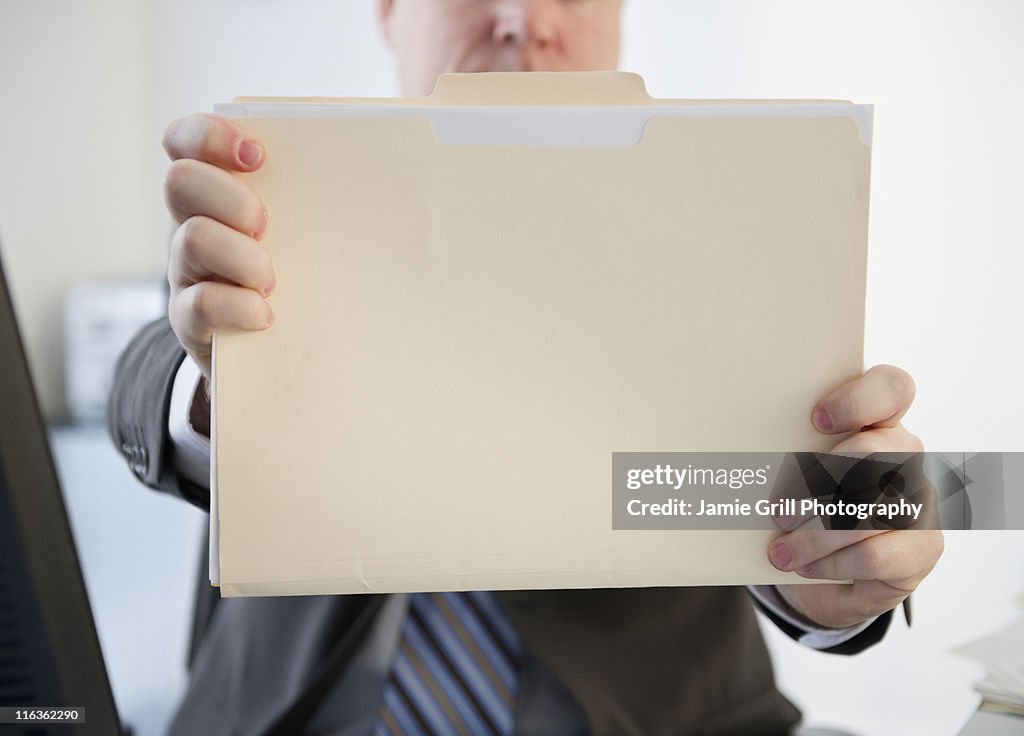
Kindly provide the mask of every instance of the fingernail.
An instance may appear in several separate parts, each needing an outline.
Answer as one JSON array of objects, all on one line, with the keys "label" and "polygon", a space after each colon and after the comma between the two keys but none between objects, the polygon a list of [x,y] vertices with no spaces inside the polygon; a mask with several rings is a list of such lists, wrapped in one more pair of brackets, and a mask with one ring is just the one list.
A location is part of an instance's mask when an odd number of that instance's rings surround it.
[{"label": "fingernail", "polygon": [[239,144],[237,154],[239,161],[245,166],[249,168],[255,167],[262,161],[263,155],[263,150],[261,146],[247,139],[243,139]]},{"label": "fingernail", "polygon": [[273,277],[271,281],[265,288],[263,292],[264,298],[269,297],[273,292],[276,287],[276,277]]},{"label": "fingernail", "polygon": [[769,551],[769,558],[772,563],[777,569],[784,570],[792,560],[792,552],[788,545],[782,542],[773,545]]},{"label": "fingernail", "polygon": [[265,208],[264,210],[259,223],[252,236],[255,240],[261,238],[265,233],[269,223],[269,217]]},{"label": "fingernail", "polygon": [[817,407],[813,413],[812,420],[815,426],[820,432],[827,433],[833,431],[833,421],[827,410],[822,407]]},{"label": "fingernail", "polygon": [[797,573],[803,576],[808,577],[813,577],[817,575],[817,573],[813,564],[810,564],[796,570]]},{"label": "fingernail", "polygon": [[268,309],[268,316],[266,326],[268,328],[274,324],[276,317],[273,311]]}]

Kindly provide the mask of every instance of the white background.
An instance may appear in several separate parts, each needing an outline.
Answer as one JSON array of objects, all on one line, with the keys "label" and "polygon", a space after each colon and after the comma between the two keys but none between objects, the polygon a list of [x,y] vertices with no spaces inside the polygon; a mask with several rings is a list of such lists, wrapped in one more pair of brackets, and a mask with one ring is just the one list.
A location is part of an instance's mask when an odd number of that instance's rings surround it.
[{"label": "white background", "polygon": [[[905,422],[934,450],[1024,450],[1024,392],[1020,389],[1024,194],[1024,95],[1024,3],[1014,0],[711,0],[694,1],[630,0],[626,2],[623,68],[642,73],[657,97],[839,98],[875,104],[866,361],[897,363],[917,379],[919,397]],[[373,0],[5,0],[0,9],[0,240],[45,408],[55,420],[64,416],[60,327],[61,302],[68,286],[81,278],[161,276],[170,225],[162,207],[160,133],[169,119],[242,94],[388,95],[396,92],[392,64],[374,22]],[[1016,616],[1010,597],[1024,588],[1024,539],[1021,534],[949,535],[948,552],[916,598],[917,621],[910,631],[898,627],[884,646],[850,660],[803,652],[782,641],[776,646],[781,683],[813,720],[859,726],[862,733],[953,733],[957,725],[929,726],[971,674],[940,655],[947,646]],[[916,726],[875,715],[848,693],[880,694],[878,683],[895,673],[911,693],[916,682],[947,683],[948,692],[924,689],[915,698],[886,695],[889,708]]]}]

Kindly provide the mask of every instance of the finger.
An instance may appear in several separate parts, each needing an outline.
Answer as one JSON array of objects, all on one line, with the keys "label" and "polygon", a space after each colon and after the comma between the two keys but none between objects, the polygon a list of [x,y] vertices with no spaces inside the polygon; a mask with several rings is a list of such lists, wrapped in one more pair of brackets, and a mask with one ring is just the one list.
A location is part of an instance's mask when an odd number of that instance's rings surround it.
[{"label": "finger", "polygon": [[885,533],[887,530],[828,530],[821,528],[820,522],[816,517],[795,530],[779,536],[772,541],[768,549],[769,560],[778,570],[789,571],[804,567],[841,549],[858,543],[870,537]]},{"label": "finger", "polygon": [[[829,454],[795,453],[797,470],[789,474],[798,476],[784,488],[772,489],[772,522],[781,531],[824,529],[839,531],[870,529],[881,531],[896,529],[939,529],[941,525],[938,509],[938,492],[924,471],[924,454],[922,442],[900,425],[894,428],[873,430],[856,433],[834,447]],[[849,504],[845,510],[829,509],[829,504]]]},{"label": "finger", "polygon": [[914,590],[918,584],[930,571],[941,553],[942,537],[941,532],[914,530],[899,530],[873,535],[855,544],[841,548],[826,556],[794,570],[803,577],[818,579],[845,580],[879,580],[896,589],[908,593]]},{"label": "finger", "polygon": [[868,427],[891,427],[896,425],[909,408],[915,395],[915,385],[909,373],[893,366],[879,365],[870,369],[861,376],[842,385],[819,402],[812,412],[812,421],[817,430],[825,434],[836,434],[859,430]]},{"label": "finger", "polygon": [[246,330],[264,330],[274,322],[274,315],[269,305],[253,290],[229,284],[210,281],[203,281],[185,288],[172,297],[169,307],[169,315],[172,327],[184,347],[198,360],[208,360],[213,331],[222,328],[232,328]]},{"label": "finger", "polygon": [[868,455],[876,453],[919,453],[924,451],[924,446],[921,440],[915,435],[906,430],[901,424],[891,428],[880,428],[856,433],[838,443],[830,452],[831,454],[852,455]]},{"label": "finger", "polygon": [[168,280],[173,290],[180,290],[200,281],[215,279],[226,280],[259,292],[264,298],[272,292],[276,281],[270,256],[267,250],[256,241],[221,223],[204,216],[193,216],[184,222],[176,231],[171,243],[171,255]]},{"label": "finger", "polygon": [[200,113],[177,119],[166,128],[163,139],[163,146],[171,160],[192,159],[205,162],[224,169],[245,172],[256,170],[262,165],[265,155],[264,147],[258,139],[250,135],[229,119],[212,114]]},{"label": "finger", "polygon": [[804,501],[826,494],[834,494],[840,490],[835,478],[842,478],[858,460],[840,455],[801,452],[784,454],[776,479],[769,496],[770,501],[779,503],[780,513],[773,515],[773,521],[780,530],[791,531],[801,525],[807,517],[806,511],[797,511]]},{"label": "finger", "polygon": [[267,227],[267,214],[262,202],[253,190],[227,172],[212,165],[190,159],[182,159],[172,163],[168,171],[165,188],[168,207],[172,215],[179,224],[196,215],[202,215],[218,221],[240,232],[260,238]]}]

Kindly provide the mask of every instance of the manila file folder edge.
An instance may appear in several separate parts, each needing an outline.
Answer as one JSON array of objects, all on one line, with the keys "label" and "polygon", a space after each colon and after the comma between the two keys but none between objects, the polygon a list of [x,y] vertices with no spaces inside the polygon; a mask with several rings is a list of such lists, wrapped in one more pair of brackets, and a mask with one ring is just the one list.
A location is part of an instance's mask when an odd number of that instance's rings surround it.
[{"label": "manila file folder edge", "polygon": [[604,148],[441,146],[426,119],[246,119],[273,154],[251,180],[273,214],[265,242],[274,259],[279,286],[271,300],[278,322],[264,334],[219,333],[215,350],[215,443],[222,593],[229,596],[442,590],[768,583],[802,580],[772,569],[764,554],[771,533],[611,530],[611,455],[612,451],[826,450],[831,442],[813,432],[807,418],[816,399],[861,371],[869,150],[846,118],[652,118],[639,145]]}]

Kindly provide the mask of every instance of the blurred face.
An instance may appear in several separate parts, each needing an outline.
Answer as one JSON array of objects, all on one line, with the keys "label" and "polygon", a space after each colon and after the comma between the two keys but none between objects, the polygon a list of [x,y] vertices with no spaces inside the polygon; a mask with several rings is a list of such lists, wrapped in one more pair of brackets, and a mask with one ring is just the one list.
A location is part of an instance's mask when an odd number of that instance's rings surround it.
[{"label": "blurred face", "polygon": [[438,75],[447,72],[518,71],[578,71],[615,69],[618,63],[621,0],[379,0],[381,21],[385,35],[395,52],[402,91],[406,96],[424,96],[432,93]]}]

